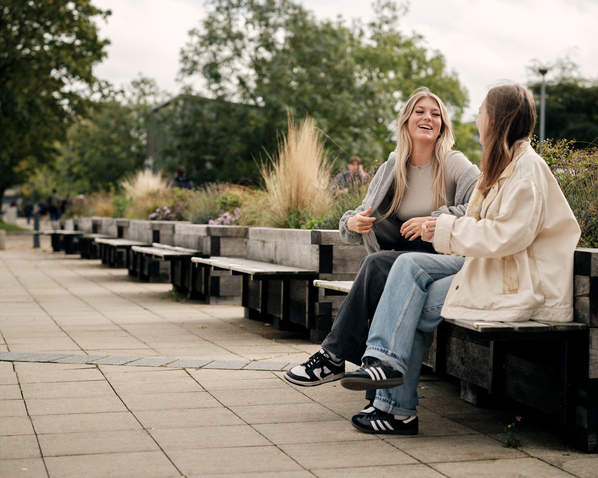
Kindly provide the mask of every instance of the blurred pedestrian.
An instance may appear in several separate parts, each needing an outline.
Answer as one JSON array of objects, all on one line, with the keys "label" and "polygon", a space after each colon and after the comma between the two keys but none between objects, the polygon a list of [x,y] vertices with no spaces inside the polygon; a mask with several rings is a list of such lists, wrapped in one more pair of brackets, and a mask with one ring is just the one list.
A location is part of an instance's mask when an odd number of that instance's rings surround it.
[{"label": "blurred pedestrian", "polygon": [[332,183],[330,189],[336,194],[345,194],[351,190],[364,184],[369,179],[363,168],[361,158],[357,156],[352,156],[347,163],[347,170],[337,174]]},{"label": "blurred pedestrian", "polygon": [[184,189],[193,189],[194,186],[192,181],[186,176],[186,168],[183,166],[178,166],[175,171],[175,176],[168,181],[167,187],[176,187]]}]

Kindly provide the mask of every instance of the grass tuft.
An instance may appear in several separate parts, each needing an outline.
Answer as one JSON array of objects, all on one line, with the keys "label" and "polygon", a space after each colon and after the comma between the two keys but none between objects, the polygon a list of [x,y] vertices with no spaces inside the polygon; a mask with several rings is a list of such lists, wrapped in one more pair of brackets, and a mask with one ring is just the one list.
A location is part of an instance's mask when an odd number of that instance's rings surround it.
[{"label": "grass tuft", "polygon": [[278,155],[267,163],[262,162],[260,169],[265,188],[253,197],[252,201],[247,201],[241,211],[241,220],[243,224],[277,227],[290,227],[297,217],[316,217],[326,215],[330,210],[333,201],[329,189],[332,167],[329,154],[325,151],[323,138],[313,119],[307,117],[297,126],[289,116],[288,127],[288,134],[279,140]]}]

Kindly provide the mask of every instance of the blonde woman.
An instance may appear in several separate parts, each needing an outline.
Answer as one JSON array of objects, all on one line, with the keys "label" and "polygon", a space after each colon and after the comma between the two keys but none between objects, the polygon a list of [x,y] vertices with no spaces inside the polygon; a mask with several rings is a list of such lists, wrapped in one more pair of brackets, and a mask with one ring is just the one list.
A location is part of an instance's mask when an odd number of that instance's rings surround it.
[{"label": "blonde woman", "polygon": [[480,109],[477,124],[484,149],[481,163],[482,175],[472,196],[465,216],[458,218],[444,214],[426,221],[423,226],[423,240],[432,240],[437,251],[447,255],[405,254],[393,264],[370,329],[362,368],[343,377],[340,384],[352,390],[377,390],[372,406],[354,416],[351,421],[358,430],[369,433],[409,435],[418,433],[417,388],[425,344],[424,332],[432,331],[445,317],[470,320],[523,321],[536,318],[546,321],[565,322],[573,320],[573,259],[580,232],[576,219],[547,164],[528,144],[536,121],[536,108],[531,94],[520,85],[504,85],[490,89]]},{"label": "blonde woman", "polygon": [[304,363],[294,367],[286,373],[285,379],[297,385],[312,386],[340,379],[345,373],[345,359],[359,365],[365,349],[369,323],[380,299],[389,272],[396,259],[406,251],[434,252],[433,246],[421,240],[422,226],[428,216],[446,213],[461,217],[465,212],[467,202],[475,186],[479,171],[461,152],[453,151],[454,137],[446,108],[440,98],[425,88],[419,88],[410,96],[397,119],[397,148],[375,174],[362,204],[354,211],[347,211],[340,220],[340,235],[345,242],[365,245],[368,255],[363,259],[351,290],[338,312],[331,331],[322,344],[322,349]]}]

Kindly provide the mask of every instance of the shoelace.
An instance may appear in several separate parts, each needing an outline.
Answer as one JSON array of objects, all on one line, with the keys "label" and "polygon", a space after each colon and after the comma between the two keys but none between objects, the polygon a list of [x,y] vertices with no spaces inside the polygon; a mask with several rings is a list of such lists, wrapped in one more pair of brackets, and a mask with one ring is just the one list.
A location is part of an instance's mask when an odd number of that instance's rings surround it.
[{"label": "shoelace", "polygon": [[312,370],[316,368],[320,368],[324,363],[325,359],[325,355],[320,352],[319,352],[310,357],[305,366],[306,370]]}]

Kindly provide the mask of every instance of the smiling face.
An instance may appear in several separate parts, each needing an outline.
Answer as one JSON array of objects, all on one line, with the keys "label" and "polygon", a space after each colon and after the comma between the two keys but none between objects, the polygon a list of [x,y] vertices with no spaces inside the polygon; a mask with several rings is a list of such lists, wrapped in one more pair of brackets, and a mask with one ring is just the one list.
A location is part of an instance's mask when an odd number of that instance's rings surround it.
[{"label": "smiling face", "polygon": [[439,136],[442,126],[441,110],[437,102],[432,98],[428,97],[424,97],[417,102],[408,120],[408,131],[409,135],[413,141],[435,142]]}]

